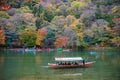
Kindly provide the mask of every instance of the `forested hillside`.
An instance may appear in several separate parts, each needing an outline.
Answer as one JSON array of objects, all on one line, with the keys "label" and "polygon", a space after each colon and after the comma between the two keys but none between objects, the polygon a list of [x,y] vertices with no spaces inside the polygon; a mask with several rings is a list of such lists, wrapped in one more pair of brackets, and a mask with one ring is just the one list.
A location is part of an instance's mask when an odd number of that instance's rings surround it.
[{"label": "forested hillside", "polygon": [[34,46],[42,48],[44,47],[51,48],[85,48],[97,45],[101,47],[120,47],[120,0],[0,0],[0,46],[6,46],[10,47],[17,46],[15,47],[21,46],[28,47],[32,47]]}]

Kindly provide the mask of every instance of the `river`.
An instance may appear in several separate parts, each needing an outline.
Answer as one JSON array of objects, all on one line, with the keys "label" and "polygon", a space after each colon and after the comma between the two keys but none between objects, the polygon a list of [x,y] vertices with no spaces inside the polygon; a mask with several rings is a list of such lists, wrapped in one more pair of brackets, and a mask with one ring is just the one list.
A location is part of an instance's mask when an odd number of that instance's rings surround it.
[{"label": "river", "polygon": [[[26,53],[11,51],[0,51],[0,80],[120,80],[120,52],[118,51],[98,51],[94,53],[96,54],[89,54],[91,53],[87,51],[77,52],[24,52]],[[86,61],[95,61],[95,63],[89,68],[82,68],[64,69],[49,69],[47,65],[49,63],[55,62],[54,61],[54,57],[58,56],[56,57],[60,56],[69,57],[80,57],[80,56],[86,59]]]}]

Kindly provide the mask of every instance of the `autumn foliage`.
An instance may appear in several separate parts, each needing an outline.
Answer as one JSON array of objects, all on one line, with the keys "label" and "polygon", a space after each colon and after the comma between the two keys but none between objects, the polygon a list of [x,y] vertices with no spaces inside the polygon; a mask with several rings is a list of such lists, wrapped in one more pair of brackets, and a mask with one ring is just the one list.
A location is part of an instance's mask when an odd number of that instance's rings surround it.
[{"label": "autumn foliage", "polygon": [[9,5],[5,5],[0,8],[5,11],[9,9],[11,7]]},{"label": "autumn foliage", "polygon": [[4,31],[2,30],[0,30],[0,45],[4,45],[5,44],[5,40]]},{"label": "autumn foliage", "polygon": [[37,34],[36,45],[40,45],[39,46],[43,43],[41,42],[43,38],[47,33],[47,29],[45,28],[40,28],[42,29],[38,29]]},{"label": "autumn foliage", "polygon": [[5,11],[9,9],[10,7],[7,3],[7,1],[5,0],[0,0],[0,10],[4,10]]},{"label": "autumn foliage", "polygon": [[65,36],[62,36],[58,37],[54,43],[55,46],[59,48],[61,47],[65,47],[67,42],[67,37]]}]

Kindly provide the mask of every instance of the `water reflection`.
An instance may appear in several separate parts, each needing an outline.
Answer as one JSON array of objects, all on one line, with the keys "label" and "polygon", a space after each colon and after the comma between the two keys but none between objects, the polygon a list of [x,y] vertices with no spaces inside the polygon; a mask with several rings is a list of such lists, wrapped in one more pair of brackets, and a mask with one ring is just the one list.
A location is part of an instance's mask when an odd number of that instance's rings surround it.
[{"label": "water reflection", "polygon": [[81,76],[83,74],[81,73],[76,73],[72,74],[62,74],[65,76]]}]

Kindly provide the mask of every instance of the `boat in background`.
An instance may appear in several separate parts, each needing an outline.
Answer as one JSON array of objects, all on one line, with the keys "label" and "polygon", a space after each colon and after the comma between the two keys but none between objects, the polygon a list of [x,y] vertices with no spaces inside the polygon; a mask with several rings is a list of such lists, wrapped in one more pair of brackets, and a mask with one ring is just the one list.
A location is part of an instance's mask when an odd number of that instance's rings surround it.
[{"label": "boat in background", "polygon": [[85,60],[81,57],[61,57],[63,58],[59,57],[61,58],[56,57],[55,59],[55,63],[48,63],[48,67],[52,69],[58,69],[71,68],[88,68],[96,61],[89,62],[85,62]]}]

